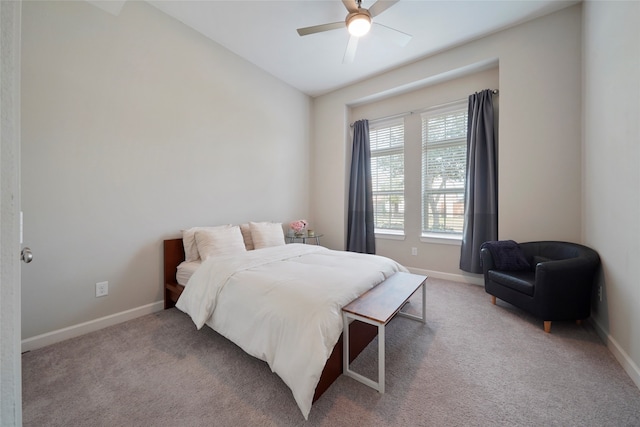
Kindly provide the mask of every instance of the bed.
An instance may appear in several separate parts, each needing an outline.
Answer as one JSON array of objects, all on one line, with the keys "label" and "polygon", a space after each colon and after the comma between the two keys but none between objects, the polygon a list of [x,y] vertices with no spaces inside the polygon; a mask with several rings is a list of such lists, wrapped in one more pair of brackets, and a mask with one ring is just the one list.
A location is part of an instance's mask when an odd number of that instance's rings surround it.
[{"label": "bed", "polygon": [[[312,402],[316,401],[342,373],[342,323],[335,325],[335,310],[340,320],[340,307],[398,271],[407,271],[402,266],[386,258],[331,250],[313,245],[292,244],[273,247],[262,247],[230,256],[222,255],[207,259],[191,272],[185,287],[185,277],[180,274],[189,263],[185,251],[185,241],[179,238],[164,240],[165,309],[176,307],[189,314],[197,327],[209,326],[238,345],[249,354],[267,362],[271,368],[289,386],[304,417],[308,418]],[[354,359],[377,334],[376,328],[362,322],[351,322],[350,327],[350,360]],[[369,268],[369,262],[376,267],[381,262],[380,271],[360,273],[359,268]],[[345,277],[330,284],[337,267]],[[307,294],[319,294],[322,301],[307,299]],[[314,272],[300,279],[297,272]],[[359,276],[366,276],[350,290],[351,282],[359,282]],[[345,270],[345,263],[354,266]],[[309,333],[305,327],[317,332]],[[318,325],[306,325],[317,321]],[[339,304],[331,299],[335,296]]]}]

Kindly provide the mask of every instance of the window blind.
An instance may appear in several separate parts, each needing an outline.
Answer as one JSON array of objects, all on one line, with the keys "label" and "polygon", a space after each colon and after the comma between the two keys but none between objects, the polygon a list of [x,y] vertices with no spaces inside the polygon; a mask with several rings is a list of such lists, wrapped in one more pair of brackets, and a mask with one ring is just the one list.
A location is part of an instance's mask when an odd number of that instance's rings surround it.
[{"label": "window blind", "polygon": [[463,229],[464,213],[464,201],[466,173],[467,107],[464,101],[443,109],[436,109],[422,114],[422,233],[438,233],[461,234]]},{"label": "window blind", "polygon": [[381,231],[404,231],[404,225],[404,120],[401,118],[393,120],[376,122],[370,125],[371,172],[372,176],[372,187],[374,210],[374,219],[375,229]]}]

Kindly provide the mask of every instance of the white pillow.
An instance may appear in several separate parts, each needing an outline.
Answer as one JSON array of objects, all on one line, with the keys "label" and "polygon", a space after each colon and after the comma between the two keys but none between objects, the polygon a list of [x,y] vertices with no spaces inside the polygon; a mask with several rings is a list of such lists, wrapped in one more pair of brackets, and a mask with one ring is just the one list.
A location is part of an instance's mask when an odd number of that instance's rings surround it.
[{"label": "white pillow", "polygon": [[213,227],[193,227],[182,231],[183,235],[183,243],[185,254],[185,262],[192,262],[197,261],[201,259],[200,255],[199,255],[196,243],[195,236],[196,231],[201,230],[213,229],[222,228],[226,228],[231,227],[231,224],[224,225]]},{"label": "white pillow", "polygon": [[197,248],[201,258],[205,261],[209,258],[215,256],[236,254],[246,252],[244,241],[239,226],[231,226],[212,229],[203,229],[195,231],[195,237]]},{"label": "white pillow", "polygon": [[281,223],[261,222],[258,223],[254,222],[250,222],[251,235],[255,249],[265,248],[267,247],[285,245],[284,235],[282,225]]},{"label": "white pillow", "polygon": [[253,240],[252,240],[250,224],[249,223],[240,224],[240,226],[241,231],[244,241],[244,243],[247,251],[253,250],[254,248]]}]

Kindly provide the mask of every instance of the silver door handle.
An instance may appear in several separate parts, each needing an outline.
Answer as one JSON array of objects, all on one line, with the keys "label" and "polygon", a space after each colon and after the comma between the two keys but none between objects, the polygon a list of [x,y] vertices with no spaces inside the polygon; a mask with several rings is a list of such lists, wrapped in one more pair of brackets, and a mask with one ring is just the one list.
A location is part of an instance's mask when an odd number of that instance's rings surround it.
[{"label": "silver door handle", "polygon": [[21,260],[26,263],[30,263],[33,259],[33,255],[32,252],[29,247],[26,247],[22,249],[21,254]]}]

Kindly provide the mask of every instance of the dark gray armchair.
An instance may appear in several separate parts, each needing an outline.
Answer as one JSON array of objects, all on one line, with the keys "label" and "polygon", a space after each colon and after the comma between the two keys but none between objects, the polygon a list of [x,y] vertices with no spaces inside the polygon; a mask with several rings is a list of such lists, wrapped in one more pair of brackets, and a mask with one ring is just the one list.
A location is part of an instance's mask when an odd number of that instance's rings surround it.
[{"label": "dark gray armchair", "polygon": [[486,292],[492,295],[492,303],[496,305],[496,297],[526,311],[543,320],[545,332],[550,332],[551,322],[555,320],[575,320],[579,323],[590,316],[592,288],[600,261],[597,252],[583,245],[568,242],[550,241],[527,242],[518,244],[512,241],[484,242],[481,251],[481,256]]}]

